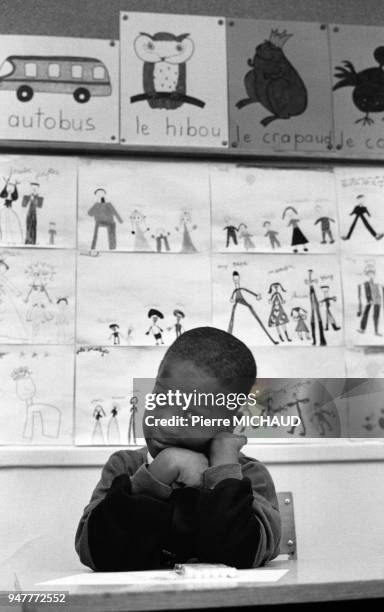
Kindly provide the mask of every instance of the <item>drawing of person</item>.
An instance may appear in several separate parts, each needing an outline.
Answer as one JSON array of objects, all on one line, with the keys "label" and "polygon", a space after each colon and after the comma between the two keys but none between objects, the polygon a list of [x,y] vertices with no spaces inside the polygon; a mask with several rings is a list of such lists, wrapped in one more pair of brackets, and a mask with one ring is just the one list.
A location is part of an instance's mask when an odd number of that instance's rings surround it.
[{"label": "drawing of person", "polygon": [[350,214],[350,216],[354,216],[354,219],[346,236],[342,236],[342,240],[349,240],[351,237],[359,219],[360,219],[363,224],[371,235],[377,240],[383,239],[384,233],[377,233],[366,218],[371,216],[365,204],[365,196],[361,194],[357,196],[357,203],[356,205]]},{"label": "drawing of person", "polygon": [[331,223],[335,223],[334,219],[324,215],[323,210],[321,205],[316,205],[315,210],[320,215],[314,223],[314,225],[320,224],[321,234],[322,237],[321,244],[327,244],[327,236],[329,239],[329,243],[332,244],[335,242],[332,232]]},{"label": "drawing of person", "polygon": [[102,188],[99,188],[94,191],[94,194],[100,199],[94,203],[88,211],[88,215],[94,218],[95,225],[94,226],[94,231],[91,246],[91,250],[96,249],[99,228],[104,226],[107,230],[108,236],[108,244],[109,250],[115,250],[117,245],[116,240],[116,225],[115,218],[120,224],[124,222],[114,207],[111,202],[106,201],[106,190]]},{"label": "drawing of person", "polygon": [[[375,335],[379,336],[383,335],[379,331],[380,315],[382,306],[384,302],[384,287],[381,285],[375,282],[376,272],[375,261],[369,261],[365,267],[364,272],[367,279],[364,283],[358,285],[358,310],[357,315],[360,319],[360,327],[357,331],[363,335],[366,331],[370,312],[372,311],[372,315]],[[363,295],[365,299],[365,304],[363,308]]]},{"label": "drawing of person", "polygon": [[128,445],[137,445],[136,432],[136,417],[138,409],[138,397],[133,395],[130,399],[130,404],[131,406],[130,411],[130,415],[128,431]]},{"label": "drawing of person", "polygon": [[19,218],[13,207],[13,203],[16,202],[19,196],[17,188],[18,181],[10,183],[10,178],[4,179],[5,183],[3,188],[0,194],[0,198],[3,199],[3,206],[0,211],[0,241],[5,245],[23,244],[23,236],[21,223]]},{"label": "drawing of person", "polygon": [[[301,408],[301,404],[307,405],[311,401],[307,398],[298,399],[297,393],[293,392],[293,401],[285,404],[287,408],[295,407],[297,412],[298,418],[299,416],[301,426],[301,430],[299,434],[301,436],[306,436],[306,430],[305,421],[302,414]],[[289,434],[294,434],[296,429],[297,425],[293,425],[287,432]]]},{"label": "drawing of person", "polygon": [[176,324],[175,322],[174,326],[168,327],[168,331],[171,331],[174,327],[176,335],[176,338],[180,337],[183,332],[183,327],[181,323],[181,320],[185,318],[185,314],[180,309],[176,309],[173,311],[173,315],[176,319]]},{"label": "drawing of person", "polygon": [[107,427],[107,440],[109,444],[120,445],[121,443],[121,438],[119,425],[118,420],[118,413],[120,409],[118,402],[113,402],[111,411],[110,412],[111,415]]},{"label": "drawing of person", "polygon": [[164,317],[162,313],[159,310],[151,308],[148,312],[147,317],[151,320],[152,324],[148,330],[145,334],[147,335],[152,334],[155,340],[156,345],[164,344],[162,334],[163,330],[157,323],[159,319],[163,319]]},{"label": "drawing of person", "polygon": [[246,250],[253,249],[255,248],[255,245],[252,239],[253,235],[249,232],[246,224],[242,223],[240,223],[238,229],[238,237],[243,240],[243,245]]},{"label": "drawing of person", "polygon": [[109,325],[109,328],[112,332],[110,336],[109,335],[109,340],[113,340],[113,345],[120,345],[121,341],[121,335],[119,329],[120,329],[118,324],[114,323]]},{"label": "drawing of person", "polygon": [[32,337],[35,338],[38,334],[42,325],[52,320],[54,315],[47,307],[47,303],[53,303],[47,288],[49,282],[53,279],[55,272],[53,266],[44,262],[35,262],[28,267],[25,272],[30,279],[30,283],[29,290],[24,300],[25,304],[31,304],[26,313],[26,321],[31,322]]},{"label": "drawing of person", "polygon": [[30,244],[35,245],[37,240],[37,209],[42,208],[44,200],[39,194],[39,190],[40,184],[37,182],[30,182],[31,189],[31,193],[23,196],[22,205],[23,208],[28,208],[26,219],[26,227],[25,244]]},{"label": "drawing of person", "polygon": [[272,224],[268,221],[263,222],[263,226],[266,230],[265,237],[269,238],[272,249],[274,249],[281,246],[280,242],[277,237],[279,233],[278,231],[270,229],[271,225]]},{"label": "drawing of person", "polygon": [[0,259],[0,339],[15,341],[27,341],[28,335],[23,320],[14,301],[14,297],[20,297],[21,293],[8,278],[10,268],[4,259]]},{"label": "drawing of person", "polygon": [[318,431],[320,436],[324,436],[326,431],[325,428],[332,432],[332,426],[329,422],[326,417],[334,417],[334,415],[329,411],[321,407],[319,403],[315,401],[313,412],[311,418],[310,416],[310,421],[315,425]]},{"label": "drawing of person", "polygon": [[48,233],[49,235],[49,245],[53,246],[54,244],[55,246],[55,238],[57,234],[56,225],[56,223],[54,222],[50,222],[49,225]]},{"label": "drawing of person", "polygon": [[249,293],[249,294],[254,296],[257,300],[261,300],[261,295],[254,292],[244,287],[240,287],[240,276],[238,272],[234,271],[232,275],[235,288],[232,293],[230,298],[230,302],[233,303],[228,329],[228,333],[233,333],[235,314],[236,309],[239,304],[247,307],[260,326],[273,344],[278,344],[278,342],[274,340],[255,311],[253,307],[244,297],[243,292]]},{"label": "drawing of person", "polygon": [[270,285],[268,292],[271,296],[269,301],[272,305],[268,323],[269,328],[275,326],[281,342],[284,342],[283,331],[288,342],[293,341],[288,337],[287,326],[289,319],[283,307],[285,301],[282,296],[281,291],[286,292],[286,291],[278,281]]},{"label": "drawing of person", "polygon": [[289,216],[288,227],[292,226],[292,233],[291,246],[295,248],[293,248],[293,252],[298,253],[298,246],[303,246],[303,251],[307,253],[308,249],[305,245],[308,244],[308,240],[301,230],[299,226],[300,220],[298,217],[298,211],[292,206],[287,206],[284,211],[282,217],[283,221],[288,214]]},{"label": "drawing of person", "polygon": [[291,316],[293,320],[297,321],[297,324],[295,330],[297,333],[300,340],[303,341],[305,336],[305,339],[310,340],[310,333],[308,328],[305,322],[307,318],[308,313],[304,308],[300,307],[295,307],[291,309]]},{"label": "drawing of person", "polygon": [[168,236],[170,236],[170,232],[166,232],[164,228],[159,228],[155,231],[157,232],[150,237],[155,240],[156,246],[156,252],[161,253],[164,246],[164,250],[168,252],[170,251],[170,247],[169,243]]},{"label": "drawing of person", "polygon": [[69,322],[68,313],[67,315],[68,307],[68,297],[59,297],[56,302],[57,308],[56,321],[55,321],[57,328],[57,340],[58,344],[64,344],[68,342],[69,338],[68,330]]},{"label": "drawing of person", "polygon": [[95,420],[94,426],[91,439],[92,439],[92,444],[104,445],[105,443],[104,435],[102,426],[101,419],[106,416],[105,412],[102,405],[99,403],[95,405],[93,412],[93,415],[92,415]]},{"label": "drawing of person", "polygon": [[337,331],[341,329],[341,327],[337,326],[335,319],[331,311],[331,306],[332,302],[336,302],[337,300],[336,296],[329,296],[330,288],[328,285],[323,285],[320,287],[323,291],[323,299],[320,300],[320,304],[324,304],[326,311],[326,318],[324,330],[328,332],[330,325],[333,330]]},{"label": "drawing of person", "polygon": [[229,218],[225,218],[225,222],[227,225],[222,229],[227,232],[226,233],[226,248],[229,248],[231,242],[235,245],[239,244],[238,243],[237,236],[238,228],[232,224],[230,219]]},{"label": "drawing of person", "polygon": [[130,216],[131,226],[132,224],[132,229],[131,233],[135,236],[134,241],[133,250],[139,252],[148,251],[152,250],[146,238],[145,234],[151,228],[145,227],[146,219],[145,215],[137,209],[134,209]]},{"label": "drawing of person", "polygon": [[176,231],[180,231],[183,233],[182,242],[181,253],[193,253],[198,252],[192,240],[191,236],[191,232],[197,229],[197,225],[192,225],[192,221],[191,214],[187,211],[182,211],[179,221],[179,226],[176,227]]},{"label": "drawing of person", "polygon": [[36,394],[36,386],[32,376],[32,372],[27,366],[22,366],[17,368],[12,372],[11,377],[16,382],[16,395],[25,403],[26,413],[22,437],[30,441],[33,440],[35,434],[38,426],[38,420],[40,420],[40,432],[44,437],[53,438],[58,438],[60,433],[61,421],[61,413],[60,409],[53,405],[34,401]]},{"label": "drawing of person", "polygon": [[129,326],[127,330],[126,341],[127,345],[130,346],[133,344],[134,344],[134,338],[133,334],[134,328],[133,326]]}]

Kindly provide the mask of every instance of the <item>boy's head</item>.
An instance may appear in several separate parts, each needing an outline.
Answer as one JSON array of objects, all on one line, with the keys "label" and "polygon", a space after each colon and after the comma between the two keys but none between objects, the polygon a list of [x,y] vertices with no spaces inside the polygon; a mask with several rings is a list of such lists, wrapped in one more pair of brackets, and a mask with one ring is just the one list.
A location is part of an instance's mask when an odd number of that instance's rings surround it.
[{"label": "boy's head", "polygon": [[[252,354],[245,344],[227,332],[211,327],[202,327],[186,331],[170,346],[161,362],[153,391],[154,394],[165,394],[169,391],[190,394],[191,400],[187,410],[174,405],[157,406],[154,410],[146,411],[144,417],[151,413],[154,417],[168,419],[174,415],[186,418],[192,415],[198,415],[211,418],[215,417],[230,418],[235,411],[215,402],[215,397],[231,394],[248,394],[256,380],[256,364]],[[143,419],[143,428],[150,454],[154,456],[167,446],[178,446],[201,452],[213,436],[224,427],[202,429],[169,425],[155,427],[147,426]],[[197,394],[211,394],[202,396],[204,401],[196,400]],[[209,398],[204,402],[205,397]]]}]

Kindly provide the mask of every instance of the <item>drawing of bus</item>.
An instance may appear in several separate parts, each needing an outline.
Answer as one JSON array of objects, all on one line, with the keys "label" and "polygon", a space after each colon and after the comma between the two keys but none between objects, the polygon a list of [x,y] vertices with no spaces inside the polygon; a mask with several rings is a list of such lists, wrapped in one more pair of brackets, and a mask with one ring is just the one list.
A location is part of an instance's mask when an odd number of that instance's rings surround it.
[{"label": "drawing of bus", "polygon": [[87,103],[92,96],[111,96],[112,89],[108,71],[104,63],[96,58],[60,56],[11,55],[4,60],[0,67],[0,91],[16,91],[16,95],[19,101],[28,103],[33,97],[35,92],[54,93],[70,93],[78,103]]}]

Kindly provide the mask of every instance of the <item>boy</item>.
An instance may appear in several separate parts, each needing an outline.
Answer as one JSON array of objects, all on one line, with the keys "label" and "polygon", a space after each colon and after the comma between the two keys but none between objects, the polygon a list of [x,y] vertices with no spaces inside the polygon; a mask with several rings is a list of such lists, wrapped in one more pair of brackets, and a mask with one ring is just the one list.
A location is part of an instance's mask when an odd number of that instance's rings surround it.
[{"label": "boy", "polygon": [[[167,404],[144,414],[143,429],[148,448],[119,451],[113,454],[104,467],[101,478],[81,519],[76,536],[76,549],[83,563],[98,571],[128,571],[171,567],[175,563],[193,560],[210,563],[223,563],[240,568],[262,565],[278,555],[280,535],[280,518],[274,485],[266,468],[256,460],[245,456],[239,451],[247,439],[233,434],[233,428],[212,427],[196,432],[180,426],[149,426],[144,422],[147,413],[167,419],[173,415],[187,415],[181,409]],[[169,348],[161,362],[153,392],[158,394],[170,391],[212,393],[249,393],[256,379],[256,365],[252,354],[243,343],[230,334],[214,328],[204,327],[184,332]],[[228,408],[216,405],[210,408],[193,405],[187,409],[192,414],[228,417]]]}]

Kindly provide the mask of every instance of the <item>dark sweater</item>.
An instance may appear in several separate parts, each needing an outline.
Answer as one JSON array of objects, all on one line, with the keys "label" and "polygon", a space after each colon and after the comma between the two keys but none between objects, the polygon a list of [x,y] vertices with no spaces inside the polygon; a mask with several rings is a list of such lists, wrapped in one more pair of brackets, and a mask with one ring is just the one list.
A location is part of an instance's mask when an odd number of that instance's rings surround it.
[{"label": "dark sweater", "polygon": [[127,571],[170,567],[175,563],[196,559],[201,562],[223,563],[240,568],[254,567],[266,563],[278,554],[281,528],[277,499],[272,479],[265,466],[256,460],[240,454],[239,464],[231,464],[207,468],[203,476],[203,485],[200,489],[188,487],[175,489],[155,479],[147,468],[147,448],[135,450],[123,450],[112,454],[103,469],[101,477],[84,512],[77,529],[75,547],[82,563],[97,571]]}]

